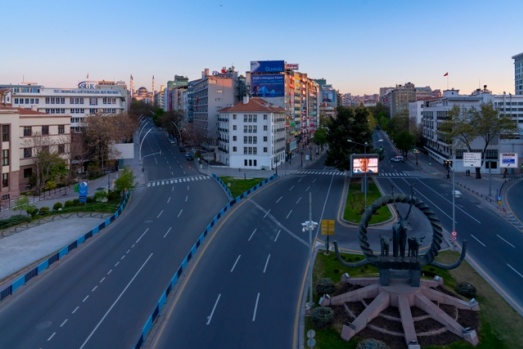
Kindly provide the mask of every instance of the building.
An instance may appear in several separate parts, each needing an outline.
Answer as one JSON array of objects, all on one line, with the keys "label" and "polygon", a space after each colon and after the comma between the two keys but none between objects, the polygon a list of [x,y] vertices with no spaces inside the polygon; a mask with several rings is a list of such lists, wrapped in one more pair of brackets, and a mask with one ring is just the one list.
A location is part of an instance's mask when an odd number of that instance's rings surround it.
[{"label": "building", "polygon": [[[35,158],[40,151],[48,151],[59,154],[65,160],[68,167],[70,163],[70,115],[56,114],[52,115],[36,111],[31,109],[15,108],[5,102],[0,107],[0,127],[2,140],[0,153],[2,165],[0,169],[0,197],[2,206],[8,205],[10,200],[14,200],[31,188],[32,177],[36,176]],[[2,95],[2,100],[6,102],[5,95]]]},{"label": "building", "polygon": [[395,89],[390,92],[390,116],[391,118],[397,115],[402,115],[400,114],[408,115],[408,106],[410,102],[416,101],[416,90],[415,85],[409,82],[404,85],[397,85]]},{"label": "building", "polygon": [[[466,170],[463,166],[463,153],[469,151],[459,144],[450,144],[446,143],[444,135],[438,131],[438,125],[448,119],[448,112],[455,106],[468,109],[472,107],[479,109],[482,103],[491,103],[502,114],[509,115],[517,123],[519,130],[518,134],[502,135],[491,142],[484,157],[486,159],[482,170],[489,169],[493,174],[501,172],[498,162],[501,153],[517,153],[519,161],[517,168],[521,168],[523,149],[523,95],[514,95],[508,94],[494,95],[485,85],[483,89],[478,89],[469,95],[461,95],[458,90],[453,89],[443,91],[443,97],[425,102],[422,108],[422,135],[425,140],[425,147],[433,160],[442,163],[446,160],[452,160],[454,169],[458,172],[462,172]],[[472,142],[473,152],[481,152],[484,147],[484,142],[480,137]]]},{"label": "building", "polygon": [[142,101],[149,104],[154,104],[154,96],[153,92],[149,92],[146,88],[142,86],[132,94],[132,99],[138,101]]},{"label": "building", "polygon": [[0,85],[0,89],[7,89],[8,93],[6,96],[10,101],[13,108],[17,108],[30,109],[41,113],[57,115],[69,115],[71,119],[70,123],[72,131],[79,131],[83,125],[84,119],[90,115],[98,114],[116,114],[128,111],[128,95],[127,88],[124,82],[120,81],[116,82],[102,80],[104,81],[83,81],[79,83],[77,88],[47,88],[36,83],[24,83],[17,85]]},{"label": "building", "polygon": [[254,169],[263,169],[268,170],[276,168],[280,164],[285,162],[286,150],[286,110],[272,104],[261,98],[245,96],[242,102],[237,103],[230,107],[223,108],[219,112],[219,143],[217,157],[220,162],[233,168]]},{"label": "building", "polygon": [[515,83],[515,94],[518,95],[523,95],[523,53],[513,56],[512,59],[514,59]]},{"label": "building", "polygon": [[240,80],[238,74],[233,67],[227,68],[223,67],[220,72],[214,70],[211,75],[208,68],[202,72],[202,78],[188,83],[188,121],[193,123],[195,135],[198,139],[198,143],[211,146],[217,146],[219,137],[218,126],[219,109],[232,105],[240,100],[239,93],[239,88]]}]

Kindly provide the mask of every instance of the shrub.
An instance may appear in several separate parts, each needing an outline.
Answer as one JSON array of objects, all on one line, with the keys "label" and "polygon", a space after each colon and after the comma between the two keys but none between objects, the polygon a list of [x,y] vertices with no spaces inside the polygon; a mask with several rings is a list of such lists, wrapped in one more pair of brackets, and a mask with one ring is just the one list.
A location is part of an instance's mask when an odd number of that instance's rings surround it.
[{"label": "shrub", "polygon": [[476,287],[472,284],[468,282],[459,282],[456,286],[456,292],[459,294],[468,298],[472,298],[476,297],[477,291]]},{"label": "shrub", "polygon": [[58,210],[62,209],[63,206],[61,202],[56,202],[53,206],[53,210],[56,211],[60,211]]},{"label": "shrub", "polygon": [[313,309],[312,316],[312,320],[314,324],[318,329],[322,329],[328,327],[333,322],[334,318],[334,312],[331,308],[327,307],[318,307]]},{"label": "shrub", "polygon": [[45,206],[44,206],[40,208],[38,212],[41,215],[47,215],[50,211],[49,207]]},{"label": "shrub", "polygon": [[80,200],[77,198],[78,199],[73,199],[73,206],[78,206],[80,204]]},{"label": "shrub", "polygon": [[6,219],[0,220],[0,229],[4,229],[24,223],[32,221],[31,220],[31,218],[25,215],[15,215]]},{"label": "shrub", "polygon": [[96,200],[92,197],[87,197],[86,199],[86,203],[94,203],[95,201]]},{"label": "shrub", "polygon": [[108,201],[119,201],[121,193],[118,191],[110,191],[107,197],[108,199]]},{"label": "shrub", "polygon": [[68,200],[64,202],[64,206],[65,208],[69,207],[73,207],[75,205],[74,201],[70,200]]},{"label": "shrub", "polygon": [[390,347],[383,342],[379,340],[375,339],[367,339],[360,341],[357,346],[356,349],[390,349]]},{"label": "shrub", "polygon": [[336,287],[333,281],[329,278],[322,278],[317,282],[316,286],[316,290],[317,294],[321,295],[324,294],[331,294],[336,291]]},{"label": "shrub", "polygon": [[104,191],[106,190],[99,190],[95,192],[93,197],[94,201],[99,202],[103,202],[108,196],[107,192]]},{"label": "shrub", "polygon": [[26,209],[26,211],[33,219],[37,214],[38,212],[38,208],[32,205],[30,206]]}]

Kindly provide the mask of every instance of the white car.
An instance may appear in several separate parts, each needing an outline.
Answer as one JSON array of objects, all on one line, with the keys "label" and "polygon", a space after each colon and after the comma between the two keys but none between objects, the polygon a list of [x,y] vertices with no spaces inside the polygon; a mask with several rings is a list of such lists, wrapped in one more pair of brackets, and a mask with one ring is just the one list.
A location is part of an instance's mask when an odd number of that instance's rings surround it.
[{"label": "white car", "polygon": [[391,162],[404,162],[404,160],[403,156],[398,156],[400,155],[396,156],[395,156],[390,159]]}]

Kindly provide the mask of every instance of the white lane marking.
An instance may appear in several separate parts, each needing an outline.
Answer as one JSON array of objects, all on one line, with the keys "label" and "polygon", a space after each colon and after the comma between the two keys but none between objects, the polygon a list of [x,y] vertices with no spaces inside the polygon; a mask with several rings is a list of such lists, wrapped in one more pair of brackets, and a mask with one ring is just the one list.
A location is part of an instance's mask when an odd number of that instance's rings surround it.
[{"label": "white lane marking", "polygon": [[486,245],[473,235],[471,234],[470,236],[473,238],[483,246],[486,247]]},{"label": "white lane marking", "polygon": [[257,230],[257,228],[255,228],[249,238],[248,241],[250,241],[254,235]]},{"label": "white lane marking", "polygon": [[127,254],[129,254],[131,250],[129,248],[126,253]]},{"label": "white lane marking", "polygon": [[120,261],[119,261],[113,266],[116,267],[119,265]]},{"label": "white lane marking", "polygon": [[138,270],[133,277],[126,286],[101,319],[89,335],[79,349],[83,349],[99,327],[108,315],[112,310],[123,295],[130,286],[131,284],[135,279],[153,255],[153,253],[151,253],[144,263],[142,265]]},{"label": "white lane marking", "polygon": [[515,248],[515,246],[500,236],[501,235],[496,234],[498,238],[499,238],[510,246],[514,248]]},{"label": "white lane marking", "polygon": [[68,319],[65,319],[60,326],[61,327],[63,327],[68,321]]},{"label": "white lane marking", "polygon": [[269,214],[271,209],[269,209],[264,216],[265,219]]},{"label": "white lane marking", "polygon": [[185,201],[186,203],[188,200],[188,196],[186,196]]},{"label": "white lane marking", "polygon": [[318,179],[314,178],[314,180],[312,182],[312,183],[316,183],[314,182]]},{"label": "white lane marking", "polygon": [[300,183],[301,182],[303,178],[299,178],[298,183]]},{"label": "white lane marking", "polygon": [[291,209],[286,217],[286,219],[288,219],[292,212],[292,211]]},{"label": "white lane marking", "polygon": [[310,187],[309,185],[306,189],[306,191],[309,191]]},{"label": "white lane marking", "polygon": [[281,230],[282,229],[279,229],[277,234],[274,240],[276,242],[280,234]]},{"label": "white lane marking", "polygon": [[134,244],[130,247],[133,248],[135,247],[135,244]]},{"label": "white lane marking", "polygon": [[171,227],[169,227],[169,228],[166,233],[165,233],[163,237],[165,238],[169,233],[171,231]]},{"label": "white lane marking", "polygon": [[258,293],[256,299],[253,315],[252,321],[254,322],[256,318],[257,307],[258,305],[260,294],[261,293]]},{"label": "white lane marking", "polygon": [[121,260],[123,260],[124,259],[126,255],[122,255]]},{"label": "white lane marking", "polygon": [[139,242],[146,233],[148,232],[149,228],[147,228],[143,234],[136,240],[136,243],[140,243]]},{"label": "white lane marking", "polygon": [[162,209],[158,215],[157,214],[157,218],[158,218],[162,215],[163,211]]},{"label": "white lane marking", "polygon": [[241,256],[242,255],[238,255],[238,256],[230,271],[232,273],[234,271],[235,267],[237,264]]},{"label": "white lane marking", "polygon": [[280,196],[276,202],[276,203],[280,203],[279,202],[283,197],[284,196]]},{"label": "white lane marking", "polygon": [[180,217],[183,211],[183,209],[181,209],[178,215],[178,219]]},{"label": "white lane marking", "polygon": [[171,199],[171,197],[169,197],[167,201],[167,203],[169,203]]},{"label": "white lane marking", "polygon": [[83,300],[82,302],[85,303],[89,297],[89,295],[87,295]]},{"label": "white lane marking", "polygon": [[108,274],[108,275],[112,273],[112,269],[110,269],[107,274]]},{"label": "white lane marking", "polygon": [[174,185],[171,190],[172,191],[174,191]]},{"label": "white lane marking", "polygon": [[187,189],[189,192],[189,185],[187,185]]},{"label": "white lane marking", "polygon": [[98,288],[97,284],[96,287],[95,285],[91,292],[93,292]]},{"label": "white lane marking", "polygon": [[52,339],[56,334],[56,332],[53,332],[51,336],[47,339],[47,341],[51,341]]},{"label": "white lane marking", "polygon": [[300,196],[296,202],[297,205],[301,200],[303,198]]},{"label": "white lane marking", "polygon": [[209,325],[212,319],[212,317],[214,313],[221,296],[221,294],[219,294],[216,300],[212,310],[210,314],[207,318],[208,320],[206,324],[207,325]]},{"label": "white lane marking", "polygon": [[105,276],[98,282],[103,283],[105,279]]},{"label": "white lane marking", "polygon": [[[289,190],[290,192],[294,187],[294,185],[290,187]],[[300,180],[301,180],[301,179],[300,178]]]},{"label": "white lane marking", "polygon": [[269,254],[266,261],[263,271],[263,273],[266,273],[267,268],[270,258],[271,255]]},{"label": "white lane marking", "polygon": [[520,273],[514,268],[509,264],[507,262],[507,266],[511,269],[522,278],[523,278],[523,275]]},{"label": "white lane marking", "polygon": [[72,314],[76,314],[75,313],[79,308],[79,306],[77,306],[72,312]]}]

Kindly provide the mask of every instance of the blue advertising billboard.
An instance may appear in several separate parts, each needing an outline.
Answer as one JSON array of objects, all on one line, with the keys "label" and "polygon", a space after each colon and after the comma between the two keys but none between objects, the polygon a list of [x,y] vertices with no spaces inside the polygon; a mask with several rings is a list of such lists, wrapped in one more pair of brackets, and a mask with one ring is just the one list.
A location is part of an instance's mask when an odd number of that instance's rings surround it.
[{"label": "blue advertising billboard", "polygon": [[251,95],[254,97],[284,97],[284,75],[280,74],[271,74],[269,75],[251,75]]},{"label": "blue advertising billboard", "polygon": [[254,73],[277,73],[284,72],[285,70],[285,63],[282,59],[281,61],[251,61],[251,72]]}]

